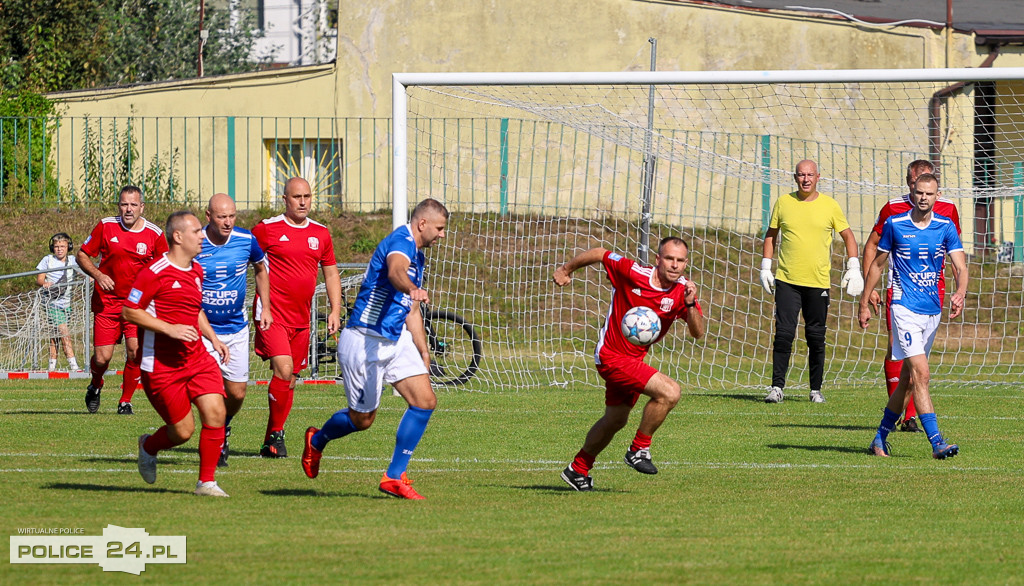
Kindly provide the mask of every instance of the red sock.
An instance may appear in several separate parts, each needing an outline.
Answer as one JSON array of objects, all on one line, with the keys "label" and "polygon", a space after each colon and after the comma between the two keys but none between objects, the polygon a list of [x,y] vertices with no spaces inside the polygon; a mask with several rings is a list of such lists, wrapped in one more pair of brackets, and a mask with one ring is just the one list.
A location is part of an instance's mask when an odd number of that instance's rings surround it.
[{"label": "red sock", "polygon": [[141,370],[140,365],[132,361],[128,361],[125,365],[123,372],[122,394],[119,402],[130,402],[136,389],[139,385],[141,374]]},{"label": "red sock", "polygon": [[167,425],[161,427],[148,438],[146,440],[143,445],[144,448],[147,453],[155,456],[159,451],[168,449],[178,445],[171,440],[167,431]]},{"label": "red sock", "polygon": [[217,464],[225,437],[225,429],[223,426],[217,427],[210,427],[203,423],[200,435],[199,442],[199,456],[200,460],[199,471],[199,482],[205,482],[214,481]]},{"label": "red sock", "polygon": [[897,387],[903,364],[903,360],[894,361],[887,357],[884,362],[883,370],[886,381],[886,386],[888,395],[891,396]]},{"label": "red sock", "polygon": [[590,470],[593,466],[595,460],[595,456],[593,456],[581,449],[576,455],[571,465],[573,470],[580,474],[588,475]]},{"label": "red sock", "polygon": [[90,361],[91,385],[98,388],[102,387],[104,383],[103,375],[104,375],[106,368],[100,370],[95,361],[95,357],[91,357]]},{"label": "red sock", "polygon": [[289,381],[273,376],[269,384],[268,394],[269,406],[269,415],[265,443],[269,440],[269,435],[274,432],[283,430],[285,424],[292,406],[294,395],[294,391],[289,388]]},{"label": "red sock", "polygon": [[630,447],[630,451],[636,451],[642,449],[649,449],[651,444],[652,438],[651,436],[644,434],[638,430]]},{"label": "red sock", "polygon": [[917,414],[913,398],[913,396],[911,395],[905,409],[905,419],[913,418],[917,416]]}]

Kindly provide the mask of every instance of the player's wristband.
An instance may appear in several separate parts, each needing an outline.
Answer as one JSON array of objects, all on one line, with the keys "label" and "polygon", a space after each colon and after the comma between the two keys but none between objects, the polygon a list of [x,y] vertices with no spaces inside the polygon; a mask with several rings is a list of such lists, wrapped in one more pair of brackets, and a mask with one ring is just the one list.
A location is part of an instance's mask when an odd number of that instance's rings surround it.
[{"label": "player's wristband", "polygon": [[684,300],[684,306],[688,308],[691,308],[697,306],[697,302],[696,300],[692,303],[686,303]]}]

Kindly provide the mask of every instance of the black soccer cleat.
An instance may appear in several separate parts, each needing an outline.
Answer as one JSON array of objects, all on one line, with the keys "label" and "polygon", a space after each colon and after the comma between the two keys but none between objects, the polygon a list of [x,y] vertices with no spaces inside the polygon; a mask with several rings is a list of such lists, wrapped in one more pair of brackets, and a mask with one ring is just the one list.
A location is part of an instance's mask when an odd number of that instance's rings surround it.
[{"label": "black soccer cleat", "polygon": [[917,423],[916,418],[911,417],[904,420],[899,429],[902,432],[922,432],[923,430],[919,427]]},{"label": "black soccer cleat", "polygon": [[572,487],[575,491],[593,491],[593,479],[588,475],[581,474],[573,470],[571,466],[568,466],[561,474],[561,478]]},{"label": "black soccer cleat", "polygon": [[122,415],[134,415],[133,407],[130,402],[119,402],[117,410],[117,414]]},{"label": "black soccer cleat", "polygon": [[96,413],[100,406],[100,399],[102,387],[97,387],[91,384],[89,384],[87,388],[87,392],[85,396],[85,404],[89,413]]},{"label": "black soccer cleat", "polygon": [[645,448],[634,451],[627,451],[625,455],[624,460],[627,464],[639,472],[652,475],[658,473],[658,470],[651,460],[649,449]]},{"label": "black soccer cleat", "polygon": [[260,451],[260,455],[265,458],[282,458],[287,457],[287,453],[284,441],[284,430],[271,433],[267,442],[262,447]]},{"label": "black soccer cleat", "polygon": [[231,426],[225,426],[225,438],[217,464],[217,468],[224,468],[228,467],[229,445],[228,439],[231,434]]}]

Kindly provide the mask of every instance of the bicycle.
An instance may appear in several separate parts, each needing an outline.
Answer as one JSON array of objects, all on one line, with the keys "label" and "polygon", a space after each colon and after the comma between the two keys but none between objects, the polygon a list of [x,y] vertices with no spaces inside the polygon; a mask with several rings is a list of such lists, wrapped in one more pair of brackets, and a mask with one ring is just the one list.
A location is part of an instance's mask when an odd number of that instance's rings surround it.
[{"label": "bicycle", "polygon": [[[456,386],[464,384],[474,377],[482,359],[482,342],[473,325],[455,312],[430,309],[426,304],[420,304],[428,346],[431,352],[430,375],[432,384],[443,386]],[[316,327],[310,334],[314,341],[310,359],[311,376],[317,377],[323,364],[337,363],[337,334],[326,334],[326,314],[318,311]],[[341,323],[343,327],[352,311],[355,301],[348,293],[360,285],[362,274],[342,278],[342,302]],[[323,335],[317,334],[322,329]]]}]

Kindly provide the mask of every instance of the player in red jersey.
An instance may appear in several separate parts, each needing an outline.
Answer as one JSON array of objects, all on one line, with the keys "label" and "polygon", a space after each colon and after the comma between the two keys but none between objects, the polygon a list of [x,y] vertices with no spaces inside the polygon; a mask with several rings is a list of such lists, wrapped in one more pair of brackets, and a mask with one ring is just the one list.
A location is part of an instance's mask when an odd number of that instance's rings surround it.
[{"label": "player in red jersey", "polygon": [[[264,443],[260,451],[261,456],[272,458],[285,457],[284,426],[292,406],[296,376],[308,365],[310,309],[317,279],[318,268],[323,271],[330,307],[327,323],[328,332],[334,334],[340,327],[341,284],[330,233],[325,226],[308,218],[312,199],[311,189],[305,180],[297,177],[287,180],[284,191],[285,212],[281,215],[263,220],[251,230],[266,257],[270,283],[270,296],[274,317],[273,322],[267,330],[256,329],[254,352],[265,360],[270,360],[273,372],[268,391],[269,414]],[[258,297],[254,304],[254,323],[261,319],[261,304]]]},{"label": "player in red jersey", "polygon": [[[901,197],[890,199],[881,209],[875,224],[865,243],[863,251],[863,272],[866,279],[868,269],[872,264],[877,255],[877,247],[882,233],[882,229],[887,218],[909,211],[912,207],[911,198],[916,180],[921,174],[934,172],[934,165],[926,160],[915,160],[908,165],[906,179],[909,192]],[[892,301],[892,281],[890,272],[886,287],[885,313],[888,336],[888,347],[883,363],[883,369],[888,395],[892,396],[898,384],[903,361],[891,360],[893,344],[890,308]],[[903,421],[899,428],[903,432],[922,432],[916,421],[917,412],[913,400],[913,393],[907,392]],[[949,218],[954,222],[958,235],[961,234],[960,218],[955,203],[941,196],[934,205],[934,212]],[[878,316],[881,297],[877,291],[871,291],[868,300],[874,314]],[[945,281],[944,272],[939,275],[938,287],[940,304],[944,302]]]},{"label": "player in red jersey", "polygon": [[641,394],[648,396],[639,427],[625,458],[627,464],[643,474],[656,474],[657,470],[650,458],[651,438],[681,397],[679,383],[643,362],[649,347],[632,345],[622,334],[620,324],[625,313],[632,307],[645,306],[654,310],[662,321],[662,330],[655,342],[665,335],[673,321],[681,318],[686,322],[691,336],[701,338],[705,332],[705,322],[697,297],[697,286],[682,275],[688,263],[689,245],[681,238],[667,237],[660,241],[655,267],[647,267],[602,248],[595,248],[577,255],[554,272],[554,281],[559,287],[569,284],[574,270],[601,262],[613,287],[612,305],[605,323],[600,331],[595,356],[596,367],[606,386],[604,415],[592,426],[581,449],[561,476],[576,491],[592,491],[593,482],[589,474],[596,458],[628,421],[629,414]]},{"label": "player in red jersey", "polygon": [[[133,415],[131,400],[139,382],[138,339],[136,326],[122,320],[122,309],[129,291],[139,271],[169,249],[160,228],[143,218],[144,208],[143,196],[140,188],[130,185],[122,188],[119,197],[119,216],[103,218],[96,226],[76,254],[78,266],[95,280],[92,299],[94,350],[90,363],[91,379],[85,398],[88,411],[93,414],[99,409],[101,392],[104,382],[103,376],[112,358],[114,345],[124,338],[126,351],[126,361],[123,373],[122,394],[118,405],[117,414]],[[92,257],[101,256],[99,266],[93,263]]]},{"label": "player in red jersey", "polygon": [[215,481],[216,466],[225,436],[225,393],[218,364],[203,345],[200,335],[210,340],[224,363],[230,359],[228,348],[219,341],[202,310],[202,266],[193,259],[202,249],[202,225],[192,212],[180,211],[168,216],[166,231],[170,250],[140,272],[129,293],[123,311],[124,319],[141,329],[142,337],[140,351],[143,387],[148,399],[165,424],[152,434],[144,434],[139,437],[138,468],[143,479],[151,484],[156,481],[157,452],[183,444],[191,438],[195,429],[191,403],[197,407],[202,425],[199,442],[199,479],[195,491],[195,495],[228,497]]}]

